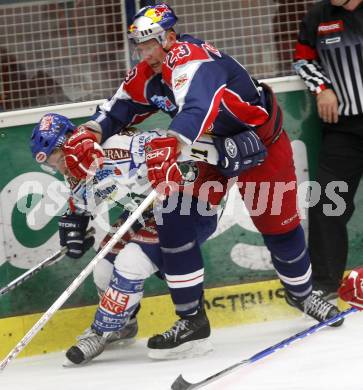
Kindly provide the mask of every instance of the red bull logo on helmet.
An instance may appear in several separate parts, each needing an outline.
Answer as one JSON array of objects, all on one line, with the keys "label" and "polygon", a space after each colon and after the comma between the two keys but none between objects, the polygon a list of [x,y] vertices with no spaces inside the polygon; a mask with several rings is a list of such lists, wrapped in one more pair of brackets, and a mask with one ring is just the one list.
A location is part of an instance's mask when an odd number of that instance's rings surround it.
[{"label": "red bull logo on helmet", "polygon": [[144,16],[149,18],[154,22],[152,23],[156,23],[162,20],[162,14],[158,13],[157,13],[155,9],[149,9],[145,12]]},{"label": "red bull logo on helmet", "polygon": [[149,18],[154,22],[152,23],[157,23],[161,21],[162,20],[165,13],[170,12],[170,9],[166,6],[161,4],[159,5],[154,6],[156,7],[150,8],[145,12],[144,16]]},{"label": "red bull logo on helmet", "polygon": [[133,24],[129,26],[129,32],[133,33],[134,32],[137,30],[137,26],[136,26]]}]

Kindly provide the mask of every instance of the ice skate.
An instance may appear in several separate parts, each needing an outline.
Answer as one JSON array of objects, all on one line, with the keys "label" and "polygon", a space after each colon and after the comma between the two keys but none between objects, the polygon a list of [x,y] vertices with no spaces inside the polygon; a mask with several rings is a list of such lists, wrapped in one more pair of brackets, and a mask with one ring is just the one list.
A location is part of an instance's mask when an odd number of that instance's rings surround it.
[{"label": "ice skate", "polygon": [[92,328],[87,328],[82,335],[77,337],[77,344],[69,348],[66,354],[66,360],[62,366],[72,366],[72,364],[78,365],[87,363],[94,358],[99,355],[104,351],[106,343],[106,338],[99,334]]},{"label": "ice skate", "polygon": [[83,364],[87,363],[102,353],[108,345],[117,343],[126,346],[135,342],[135,337],[138,331],[138,327],[136,318],[132,318],[124,328],[118,331],[110,332],[104,335],[98,334],[93,328],[87,328],[82,335],[77,338],[78,343],[67,350],[66,355],[66,360],[63,366],[69,366]]},{"label": "ice skate", "polygon": [[210,325],[204,309],[191,316],[187,316],[176,321],[174,325],[168,330],[161,334],[151,337],[148,341],[147,347],[149,348],[148,356],[153,359],[178,359],[204,355],[213,349],[211,342],[209,341],[210,331]]},{"label": "ice skate", "polygon": [[[295,297],[286,291],[286,301],[289,305],[294,307],[298,309],[309,316],[320,322],[324,321],[333,317],[339,313],[339,309],[334,305],[330,303],[324,299],[318,294],[312,293],[306,298],[302,300]],[[344,317],[336,322],[329,326],[336,327],[341,326],[344,321]]]}]

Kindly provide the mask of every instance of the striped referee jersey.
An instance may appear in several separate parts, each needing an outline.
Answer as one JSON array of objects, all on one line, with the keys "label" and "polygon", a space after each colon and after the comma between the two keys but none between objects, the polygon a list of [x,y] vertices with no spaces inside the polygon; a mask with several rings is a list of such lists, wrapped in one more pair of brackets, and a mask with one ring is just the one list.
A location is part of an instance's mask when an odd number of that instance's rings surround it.
[{"label": "striped referee jersey", "polygon": [[324,0],[314,5],[312,9],[308,12],[302,21],[294,56],[294,69],[302,78],[310,91],[316,94],[327,88],[333,88],[339,100],[338,114],[344,116],[363,115],[363,2],[355,11],[348,11],[341,7],[332,6],[329,0]]}]

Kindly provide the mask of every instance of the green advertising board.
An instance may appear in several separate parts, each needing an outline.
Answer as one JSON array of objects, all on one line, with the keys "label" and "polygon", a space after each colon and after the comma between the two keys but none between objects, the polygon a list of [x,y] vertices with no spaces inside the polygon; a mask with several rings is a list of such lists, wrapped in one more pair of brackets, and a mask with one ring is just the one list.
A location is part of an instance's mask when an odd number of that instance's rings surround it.
[{"label": "green advertising board", "polygon": [[[59,248],[56,216],[61,214],[66,207],[67,191],[60,176],[53,176],[41,170],[38,164],[33,161],[28,147],[30,134],[34,123],[24,125],[0,128],[0,164],[1,168],[0,189],[0,287],[4,286],[54,252]],[[275,277],[268,251],[263,245],[262,238],[253,225],[247,213],[240,213],[244,206],[234,191],[230,196],[216,232],[203,246],[206,272],[206,287],[211,287],[271,279]],[[1,298],[0,303],[0,318],[45,311],[53,303],[95,254],[95,249],[106,231],[97,228],[96,245],[80,260],[64,259],[56,265],[45,269],[19,287]],[[305,90],[278,93],[278,99],[284,111],[284,125],[292,141],[296,168],[299,184],[314,178],[320,143],[320,131],[313,99]],[[350,235],[349,268],[363,263],[360,251],[363,241],[363,232],[359,218],[363,209],[363,195],[360,189],[356,202],[357,210],[349,225]],[[67,302],[63,307],[74,307],[95,304],[98,299],[91,275]],[[145,296],[165,294],[167,292],[164,283],[153,276],[147,282],[145,288]],[[168,124],[168,117],[158,114],[141,125],[141,129],[166,128]],[[301,208],[302,217],[306,216],[306,205],[302,201]],[[77,124],[82,122],[85,118],[72,119]],[[114,212],[110,211],[109,221],[115,217]],[[302,223],[306,230],[306,218]]]}]

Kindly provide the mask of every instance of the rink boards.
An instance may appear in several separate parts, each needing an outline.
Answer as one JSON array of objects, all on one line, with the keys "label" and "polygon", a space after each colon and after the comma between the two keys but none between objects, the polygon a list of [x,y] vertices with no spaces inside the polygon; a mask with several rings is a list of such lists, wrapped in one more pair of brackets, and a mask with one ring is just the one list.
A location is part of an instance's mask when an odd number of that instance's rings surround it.
[{"label": "rink boards", "polygon": [[[273,320],[299,315],[297,311],[287,306],[283,298],[283,290],[278,280],[207,289],[205,306],[213,328]],[[84,307],[65,309],[58,311],[44,328],[31,342],[20,356],[28,356],[66,349],[74,343],[76,336],[89,326],[92,321],[96,306],[92,305]],[[176,319],[172,303],[168,294],[159,296],[143,298],[141,311],[138,315],[139,330],[138,337],[147,337],[169,328]],[[40,314],[33,314],[23,316],[0,319],[0,359],[4,357],[20,340],[35,323],[40,318]]]}]

